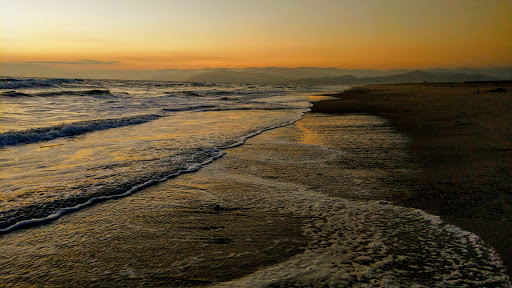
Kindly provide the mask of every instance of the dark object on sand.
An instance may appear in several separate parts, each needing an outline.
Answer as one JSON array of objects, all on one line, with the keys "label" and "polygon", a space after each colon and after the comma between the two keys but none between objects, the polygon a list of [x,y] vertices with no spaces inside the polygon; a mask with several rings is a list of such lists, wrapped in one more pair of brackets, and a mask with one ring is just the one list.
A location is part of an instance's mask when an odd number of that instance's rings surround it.
[{"label": "dark object on sand", "polygon": [[488,90],[485,92],[507,92],[508,90],[504,88],[496,88],[494,89]]}]

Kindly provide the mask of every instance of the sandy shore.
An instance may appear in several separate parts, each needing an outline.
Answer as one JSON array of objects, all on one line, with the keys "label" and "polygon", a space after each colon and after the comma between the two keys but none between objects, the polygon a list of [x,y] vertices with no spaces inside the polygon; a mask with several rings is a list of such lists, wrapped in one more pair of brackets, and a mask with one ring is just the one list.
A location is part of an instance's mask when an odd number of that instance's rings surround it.
[{"label": "sandy shore", "polygon": [[129,197],[105,202],[65,216],[47,225],[14,232],[0,236],[0,286],[45,287],[190,287],[214,285],[225,287],[346,287],[365,285],[369,287],[454,286],[507,287],[510,283],[494,252],[477,238],[420,210],[396,206],[382,199],[410,199],[413,182],[406,182],[418,175],[418,163],[407,150],[411,140],[391,126],[385,119],[369,115],[335,115],[311,113],[295,124],[269,131],[248,140],[245,145],[227,150],[225,156],[195,173],[186,174],[135,193]]},{"label": "sandy shore", "polygon": [[[391,124],[411,138],[409,149],[419,162],[421,174],[401,181],[414,189],[412,194],[394,194],[387,198],[402,205],[423,209],[437,215],[450,222],[479,235],[498,250],[508,267],[512,267],[512,92],[512,82],[477,82],[471,83],[373,85],[355,88],[333,96],[340,99],[314,103],[313,112],[344,114],[361,113],[376,115],[389,120]],[[509,276],[512,270],[508,269]]]},{"label": "sandy shore", "polygon": [[[338,118],[327,115],[307,116],[293,125],[270,131],[249,140],[243,146],[227,150],[227,155],[195,173],[183,175],[118,200],[106,202],[63,217],[50,224],[14,232],[0,237],[2,275],[0,285],[65,287],[132,287],[138,285],[149,287],[204,286],[235,279],[282,262],[304,251],[312,239],[303,233],[306,222],[319,217],[313,215],[303,215],[294,211],[314,204],[324,196],[318,197],[317,192],[359,200],[380,199],[391,187],[380,181],[396,175],[409,174],[402,165],[409,165],[401,149],[389,151],[389,146],[404,146],[404,139],[398,133],[390,134],[389,126],[374,117],[341,117],[346,129],[341,131]],[[302,200],[292,194],[303,189],[311,198],[304,204],[292,202]],[[365,118],[376,125],[370,130],[356,130],[352,128],[367,125]],[[340,138],[337,132],[341,132],[347,138]],[[388,161],[391,155],[397,163]],[[353,239],[346,241],[358,246]],[[367,163],[368,158],[375,160]]]}]

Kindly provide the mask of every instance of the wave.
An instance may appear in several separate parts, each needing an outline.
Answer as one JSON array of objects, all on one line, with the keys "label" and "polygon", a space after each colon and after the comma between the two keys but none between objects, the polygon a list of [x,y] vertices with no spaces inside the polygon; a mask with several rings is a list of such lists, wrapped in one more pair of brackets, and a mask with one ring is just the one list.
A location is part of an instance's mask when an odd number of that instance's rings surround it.
[{"label": "wave", "polygon": [[250,94],[254,94],[256,92],[252,91],[249,92],[244,90],[238,89],[240,90],[220,90],[202,91],[186,90],[177,92],[175,91],[170,91],[165,93],[170,94],[174,94],[178,93],[187,96],[194,97],[215,96],[225,96],[238,95],[242,96],[248,93]]},{"label": "wave", "polygon": [[256,107],[252,106],[244,107],[222,107],[211,105],[202,105],[198,106],[195,106],[179,108],[164,108],[160,110],[163,112],[185,112],[189,111],[210,112],[235,111],[265,111],[286,110],[302,110],[305,108],[299,108],[287,106],[277,107],[276,106],[272,107]]},{"label": "wave", "polygon": [[[0,235],[8,233],[20,229],[28,228],[50,222],[55,220],[66,214],[71,213],[104,201],[126,197],[142,189],[178,176],[182,174],[196,172],[202,167],[222,157],[227,153],[223,150],[243,145],[247,139],[254,137],[266,131],[286,126],[294,123],[302,118],[305,112],[295,119],[286,123],[257,130],[234,141],[227,143],[224,146],[205,148],[190,153],[191,159],[180,168],[170,171],[166,176],[162,173],[149,173],[148,177],[136,179],[130,184],[116,184],[114,189],[103,191],[101,190],[92,195],[86,195],[75,197],[71,199],[56,200],[50,203],[44,203],[36,204],[20,209],[0,212]],[[58,210],[48,211],[48,206]]]},{"label": "wave", "polygon": [[21,131],[11,131],[0,133],[0,147],[21,144],[25,144],[50,140],[63,137],[80,135],[89,132],[133,125],[142,124],[156,119],[162,117],[161,115],[150,114],[152,115],[143,115],[111,119],[105,119],[74,122],[48,127],[37,128]]},{"label": "wave", "polygon": [[209,109],[214,108],[218,106],[208,105],[201,105],[199,106],[195,106],[179,108],[163,108],[162,111],[167,112],[181,112],[198,110],[203,111],[211,111],[206,109]]},{"label": "wave", "polygon": [[84,81],[81,79],[57,79],[59,78],[53,79],[26,79],[4,78],[0,78],[0,89],[8,89],[31,88],[55,87],[61,84],[67,84]]},{"label": "wave", "polygon": [[12,90],[8,91],[2,92],[1,91],[0,96],[13,97],[28,97],[32,96],[32,95],[25,93],[19,92]]},{"label": "wave", "polygon": [[219,85],[215,83],[197,82],[188,82],[190,86],[195,87],[208,87],[217,86]]},{"label": "wave", "polygon": [[[204,95],[199,93],[196,91],[181,91],[180,93],[186,96],[195,97],[204,97]],[[176,93],[177,92],[166,92],[170,94]]]},{"label": "wave", "polygon": [[31,97],[35,96],[40,97],[66,96],[97,96],[112,95],[110,90],[92,89],[94,90],[64,90],[52,92],[27,93],[20,92],[13,90],[0,93],[0,96],[15,97]]},{"label": "wave", "polygon": [[74,90],[66,90],[54,92],[45,92],[33,94],[36,96],[44,97],[53,96],[73,95],[74,96],[86,96],[107,95],[112,95],[110,91],[111,90],[106,90],[95,89],[91,90],[78,90],[80,91]]},{"label": "wave", "polygon": [[248,92],[243,93],[242,91],[238,90],[233,91],[219,90],[214,90],[210,91],[206,94],[218,96],[233,95],[235,95],[244,94]]},{"label": "wave", "polygon": [[303,117],[306,112],[306,111],[300,114],[297,118],[289,122],[279,125],[269,127],[257,130],[237,140],[230,143],[227,143],[223,146],[217,148],[220,149],[228,149],[240,146],[244,144],[247,140],[256,136],[263,133],[263,132],[275,129],[284,127],[292,124],[298,121]]},{"label": "wave", "polygon": [[284,107],[222,107],[224,108],[216,107],[211,109],[203,110],[206,111],[245,111],[249,110],[254,111],[265,111],[286,110],[304,110],[304,108],[299,108],[287,106],[282,106]]},{"label": "wave", "polygon": [[[304,233],[310,244],[300,253],[278,264],[261,269],[244,277],[215,285],[214,287],[457,287],[511,287],[509,278],[505,273],[505,268],[497,252],[476,235],[444,222],[439,217],[427,213],[421,210],[395,206],[384,201],[356,201],[326,196],[304,188],[298,184],[295,191],[291,191],[279,200],[270,199],[263,202],[267,205],[287,201],[283,206],[288,207],[293,204],[294,216],[312,219],[305,224]],[[365,286],[357,284],[371,283]]]},{"label": "wave", "polygon": [[[0,221],[0,235],[8,233],[15,230],[32,227],[53,221],[66,214],[71,213],[104,201],[126,197],[142,189],[180,175],[197,171],[203,166],[208,164],[225,155],[224,151],[214,148],[208,148],[196,152],[191,161],[184,168],[174,171],[167,175],[159,175],[151,180],[142,179],[121,193],[117,192],[127,186],[123,185],[116,190],[106,191],[100,191],[95,195],[91,195],[79,197],[75,197],[74,200],[68,199],[54,201],[51,203],[43,203],[15,211],[7,211],[0,213],[6,216],[6,221]],[[56,207],[66,207],[55,211],[50,211],[46,210],[49,206]],[[97,195],[104,193],[108,195]]]}]

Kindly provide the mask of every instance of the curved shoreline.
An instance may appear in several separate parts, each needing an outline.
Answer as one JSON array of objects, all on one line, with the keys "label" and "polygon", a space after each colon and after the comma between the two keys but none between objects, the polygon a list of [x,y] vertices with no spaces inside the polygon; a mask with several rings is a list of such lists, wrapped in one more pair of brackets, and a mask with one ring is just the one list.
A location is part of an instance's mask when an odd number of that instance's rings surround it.
[{"label": "curved shoreline", "polygon": [[226,146],[203,149],[206,151],[211,150],[213,156],[200,163],[189,163],[189,166],[185,168],[161,178],[156,179],[152,179],[148,181],[134,186],[122,193],[104,196],[94,197],[83,203],[70,207],[63,208],[45,217],[41,218],[28,219],[17,222],[14,224],[0,229],[0,237],[5,234],[22,229],[25,229],[45,224],[54,221],[67,214],[79,211],[80,210],[105,201],[126,197],[136,192],[146,188],[165,181],[183,174],[195,172],[199,170],[204,166],[209,164],[222,157],[227,153],[222,150],[229,149],[243,145],[247,140],[267,131],[287,126],[300,120],[304,116],[305,112],[300,115],[300,117],[284,124],[261,129],[244,136],[239,139],[232,144]]},{"label": "curved shoreline", "polygon": [[[312,112],[338,114],[365,113],[385,118],[395,127],[411,138],[409,149],[413,155],[417,157],[421,167],[421,173],[417,178],[406,180],[416,185],[414,193],[405,198],[396,195],[396,201],[402,205],[428,211],[466,230],[476,233],[493,246],[500,254],[507,267],[512,267],[512,176],[512,113],[512,82],[472,82],[470,83],[435,83],[372,85],[357,87],[341,93],[328,95],[339,99],[313,103]],[[508,268],[508,274],[512,277],[512,269]],[[505,90],[494,90],[501,87]]]},{"label": "curved shoreline", "polygon": [[421,210],[399,207],[387,201],[379,201],[385,194],[409,189],[397,181],[385,182],[390,177],[402,177],[415,170],[404,167],[408,158],[403,152],[408,139],[394,130],[382,118],[370,116],[334,116],[310,113],[295,124],[263,133],[239,147],[228,150],[225,156],[195,173],[190,173],[150,187],[113,203],[103,203],[58,219],[57,225],[47,225],[6,235],[0,238],[3,253],[0,259],[0,266],[5,267],[0,283],[40,287],[75,286],[80,287],[133,286],[142,285],[146,287],[215,285],[241,287],[279,286],[348,286],[367,283],[381,286],[408,287],[417,284],[433,287],[440,284],[498,287],[509,287],[510,283],[495,252],[475,235],[443,222],[439,218]]}]

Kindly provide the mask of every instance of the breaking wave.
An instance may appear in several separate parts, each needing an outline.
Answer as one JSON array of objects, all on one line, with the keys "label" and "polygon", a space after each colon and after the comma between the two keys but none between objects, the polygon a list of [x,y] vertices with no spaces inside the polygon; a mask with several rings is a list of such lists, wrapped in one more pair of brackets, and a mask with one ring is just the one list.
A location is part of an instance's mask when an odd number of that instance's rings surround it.
[{"label": "breaking wave", "polygon": [[14,90],[6,91],[0,93],[0,96],[15,97],[30,97],[34,96],[41,97],[66,96],[93,96],[112,95],[110,90],[93,89],[94,90],[65,90],[50,92],[28,93],[19,92]]},{"label": "breaking wave", "polygon": [[199,110],[206,111],[208,108],[208,111],[210,111],[209,109],[214,108],[217,106],[209,105],[201,105],[199,106],[195,106],[179,108],[163,108],[162,111],[167,112],[183,112],[188,111]]},{"label": "breaking wave", "polygon": [[69,84],[82,81],[84,80],[80,79],[24,79],[4,78],[0,78],[0,89],[8,89],[31,88],[36,88],[53,87],[57,86],[61,84]]},{"label": "breaking wave", "polygon": [[[95,193],[78,195],[74,197],[55,200],[48,202],[36,203],[32,205],[21,208],[4,211],[0,211],[0,235],[8,233],[12,231],[38,225],[56,220],[62,216],[82,209],[103,201],[125,197],[130,195],[142,189],[155,184],[186,173],[196,172],[204,166],[222,157],[227,153],[223,150],[243,145],[247,139],[254,137],[266,131],[286,126],[296,122],[302,118],[305,112],[300,114],[297,118],[285,123],[252,131],[248,134],[232,141],[226,141],[223,146],[215,147],[211,147],[186,151],[178,157],[172,155],[167,159],[161,159],[161,163],[173,163],[168,170],[160,171],[148,171],[143,175],[136,176],[132,175],[127,182],[112,183],[100,188]],[[157,115],[148,115],[150,116],[161,117]]]},{"label": "breaking wave", "polygon": [[23,97],[32,96],[32,95],[25,93],[20,92],[12,90],[8,91],[2,92],[1,91],[0,96],[13,97]]},{"label": "breaking wave", "polygon": [[144,188],[180,175],[197,171],[203,166],[208,164],[223,156],[225,152],[215,148],[208,148],[190,153],[180,168],[175,168],[170,171],[161,173],[149,173],[141,177],[134,178],[131,182],[123,183],[116,183],[112,187],[106,186],[92,194],[86,195],[78,195],[75,197],[56,200],[49,202],[39,203],[19,209],[13,209],[0,212],[0,235],[19,229],[38,225],[56,220],[62,216],[82,209],[104,201],[126,197]]},{"label": "breaking wave", "polygon": [[261,105],[260,107],[254,106],[249,106],[245,107],[241,106],[237,107],[222,107],[211,105],[202,105],[198,106],[194,106],[179,108],[164,108],[160,111],[167,112],[183,112],[192,111],[209,112],[232,111],[259,111],[263,110],[264,111],[287,110],[301,110],[304,108],[297,108],[284,105],[282,106],[275,106],[277,105],[269,106]]},{"label": "breaking wave", "polygon": [[48,127],[37,128],[21,131],[11,131],[0,133],[0,147],[12,145],[34,143],[34,142],[45,141],[63,137],[79,135],[89,132],[114,128],[118,127],[142,124],[156,119],[162,117],[161,115],[155,115],[143,115],[111,119],[105,119],[74,122]]},{"label": "breaking wave", "polygon": [[111,94],[110,90],[106,90],[95,89],[91,90],[86,90],[80,91],[66,90],[54,92],[45,92],[33,94],[36,96],[44,97],[53,96],[61,96],[66,95],[81,96],[102,95],[111,95]]}]

